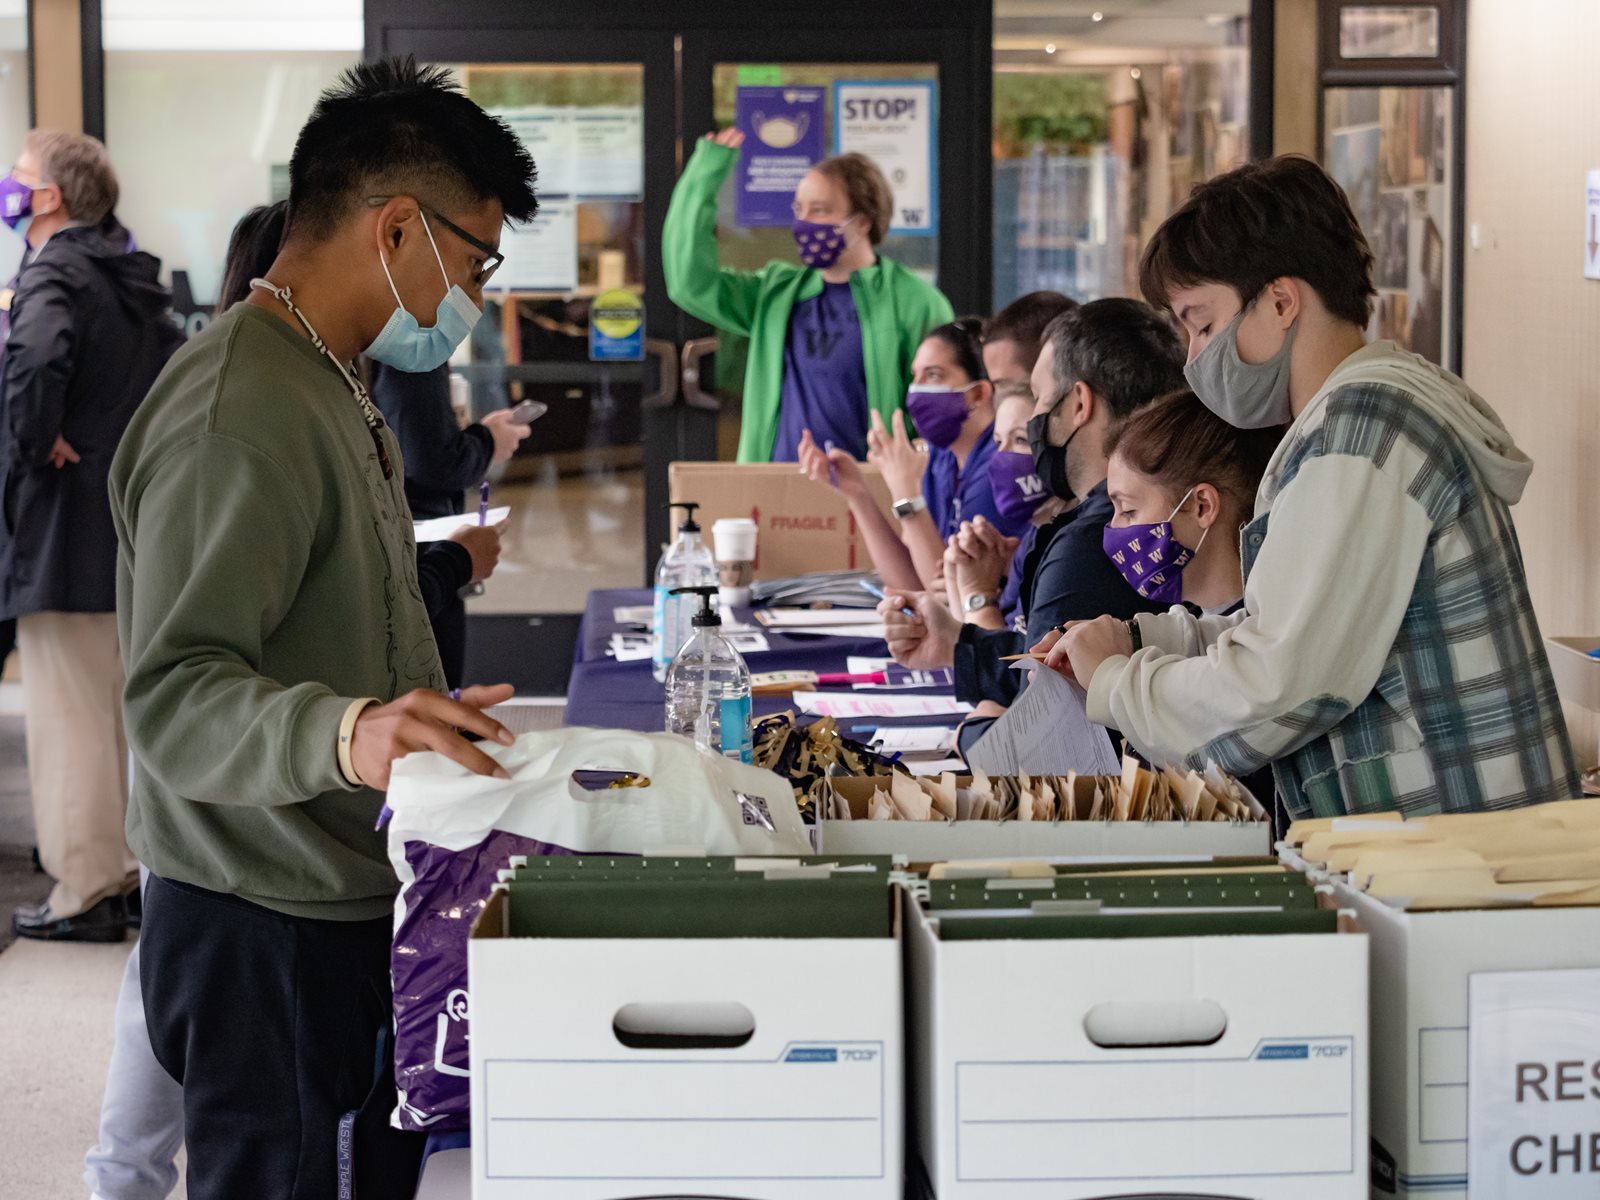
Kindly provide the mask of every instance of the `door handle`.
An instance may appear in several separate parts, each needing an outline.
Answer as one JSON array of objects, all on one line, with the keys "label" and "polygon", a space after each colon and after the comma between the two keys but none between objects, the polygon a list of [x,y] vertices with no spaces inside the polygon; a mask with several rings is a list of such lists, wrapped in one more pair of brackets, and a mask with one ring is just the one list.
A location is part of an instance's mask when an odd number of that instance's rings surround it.
[{"label": "door handle", "polygon": [[720,401],[714,392],[708,392],[700,387],[700,362],[707,356],[716,352],[719,347],[719,338],[709,337],[691,340],[684,344],[682,356],[682,374],[684,399],[689,406],[712,412],[720,412]]},{"label": "door handle", "polygon": [[646,355],[658,360],[659,383],[657,390],[642,397],[640,402],[643,409],[663,408],[672,407],[679,394],[679,360],[678,349],[673,342],[662,339],[647,339],[645,343]]}]

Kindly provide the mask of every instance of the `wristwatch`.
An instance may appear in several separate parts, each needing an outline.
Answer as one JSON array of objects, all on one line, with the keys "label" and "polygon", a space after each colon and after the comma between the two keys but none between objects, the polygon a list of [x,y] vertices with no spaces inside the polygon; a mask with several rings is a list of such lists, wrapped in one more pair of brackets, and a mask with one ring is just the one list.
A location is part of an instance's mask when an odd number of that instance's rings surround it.
[{"label": "wristwatch", "polygon": [[926,511],[928,507],[926,499],[921,495],[917,495],[897,500],[893,503],[892,510],[895,516],[902,521],[907,519],[919,512]]},{"label": "wristwatch", "polygon": [[998,604],[998,598],[982,593],[975,593],[967,596],[965,600],[965,609],[967,613],[976,613],[987,607]]}]

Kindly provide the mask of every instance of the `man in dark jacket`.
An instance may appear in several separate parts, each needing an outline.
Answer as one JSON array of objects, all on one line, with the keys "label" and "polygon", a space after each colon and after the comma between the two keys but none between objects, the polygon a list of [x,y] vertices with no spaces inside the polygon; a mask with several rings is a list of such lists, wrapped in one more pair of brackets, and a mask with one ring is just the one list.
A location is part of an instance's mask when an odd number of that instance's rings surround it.
[{"label": "man in dark jacket", "polygon": [[[451,405],[449,364],[424,373],[407,373],[374,362],[371,395],[398,439],[404,464],[405,491],[414,519],[423,520],[459,515],[463,510],[463,493],[479,486],[492,466],[509,460],[532,427],[513,421],[513,410],[505,407],[462,429]],[[465,660],[466,622],[465,603],[458,594],[429,601],[429,615],[448,683],[453,688],[461,686]],[[464,557],[469,553],[466,546],[451,553]]]},{"label": "man in dark jacket", "polygon": [[9,330],[0,372],[0,619],[16,619],[26,704],[29,771],[41,863],[57,882],[45,905],[16,911],[12,925],[19,936],[51,940],[121,941],[127,925],[125,896],[137,883],[137,866],[124,837],[128,758],[120,708],[124,681],[115,626],[116,539],[108,499],[108,472],[129,419],[181,338],[170,316],[170,295],[157,283],[158,259],[130,250],[130,236],[113,217],[119,186],[101,142],[82,135],[35,129],[0,192],[13,228],[29,243],[29,257],[9,303]]},{"label": "man in dark jacket", "polygon": [[915,667],[954,666],[957,698],[977,706],[959,736],[965,753],[1018,695],[1019,677],[1002,658],[1024,652],[1053,627],[1106,614],[1125,619],[1141,612],[1165,611],[1166,604],[1144,600],[1126,583],[1103,549],[1103,531],[1114,515],[1106,484],[1108,461],[1103,442],[1108,429],[1159,396],[1183,386],[1183,349],[1168,322],[1141,301],[1108,297],[1065,312],[1049,324],[1031,379],[1037,405],[1030,433],[1040,478],[1060,499],[1080,498],[1078,504],[1042,530],[1025,562],[1022,592],[1025,632],[989,630],[966,624],[927,594],[911,597],[917,616],[903,616],[895,596],[879,607],[886,619],[888,647],[898,662]]}]

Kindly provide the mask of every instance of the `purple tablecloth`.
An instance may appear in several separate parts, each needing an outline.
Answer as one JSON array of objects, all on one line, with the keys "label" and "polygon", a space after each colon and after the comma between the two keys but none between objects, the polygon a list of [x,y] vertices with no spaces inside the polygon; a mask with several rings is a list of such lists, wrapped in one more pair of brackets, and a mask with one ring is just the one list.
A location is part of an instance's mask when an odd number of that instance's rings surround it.
[{"label": "purple tablecloth", "polygon": [[[568,689],[565,725],[659,731],[664,723],[664,688],[654,680],[650,661],[619,663],[606,656],[611,634],[625,629],[637,631],[639,627],[618,625],[613,619],[614,608],[649,605],[652,593],[642,588],[591,591],[582,622]],[[883,639],[800,636],[766,629],[770,650],[746,659],[753,673],[793,670],[845,672],[848,656],[886,657],[887,649]],[[944,723],[939,718],[887,719],[874,717],[840,722],[842,728],[862,730],[884,725]],[[754,697],[753,710],[757,718],[793,708],[790,697]],[[897,693],[912,695],[940,694],[937,690]],[[737,609],[735,615],[747,620],[749,610]],[[947,722],[953,726],[959,718],[951,717]]]}]

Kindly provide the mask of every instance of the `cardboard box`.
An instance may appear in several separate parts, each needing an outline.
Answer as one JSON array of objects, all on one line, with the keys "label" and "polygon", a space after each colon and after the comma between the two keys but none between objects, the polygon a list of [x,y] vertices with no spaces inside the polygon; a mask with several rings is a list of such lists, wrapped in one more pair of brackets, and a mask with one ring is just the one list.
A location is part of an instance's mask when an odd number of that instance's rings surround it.
[{"label": "cardboard box", "polygon": [[[1359,1200],[1367,1195],[1367,945],[1360,934],[939,942],[923,912],[908,907],[906,918],[911,1009],[911,1114],[915,1143],[938,1200],[1069,1200],[1128,1195],[1246,1197],[1256,1200]],[[1088,1018],[1163,1023],[1210,1003],[1226,1022],[1220,1037],[1208,1044],[1103,1048],[1085,1031]]]},{"label": "cardboard box", "polygon": [[[747,1200],[900,1200],[904,1133],[902,972],[900,936],[871,939],[550,939],[505,937],[506,893],[493,895],[468,944],[473,1027],[471,1048],[473,1200],[613,1200],[620,1196],[712,1195]],[[630,1016],[640,1006],[744,1006],[754,1033],[736,1047],[679,1049],[624,1044]]]},{"label": "cardboard box", "polygon": [[855,820],[820,820],[814,834],[819,854],[900,854],[913,864],[971,858],[1119,857],[1146,860],[1162,857],[1253,857],[1271,854],[1271,824],[1092,821],[1051,823],[1010,821],[867,821],[867,804],[876,785],[870,777],[832,780],[835,792],[849,803]]},{"label": "cardboard box", "polygon": [[[672,500],[699,502],[698,519],[709,545],[713,522],[725,517],[749,517],[759,525],[755,579],[776,579],[829,570],[871,570],[873,564],[865,542],[845,500],[831,487],[811,481],[792,463],[744,464],[713,462],[676,462],[669,464],[669,489]],[[876,468],[864,463],[861,468],[880,508],[888,514],[893,499]]]},{"label": "cardboard box", "polygon": [[[1372,1198],[1419,1197],[1467,1200],[1469,980],[1474,973],[1550,969],[1600,967],[1600,908],[1562,908],[1404,912],[1337,882],[1334,892],[1340,904],[1353,909],[1370,936],[1373,996],[1371,1051],[1372,1103]],[[1575,1047],[1574,1058],[1588,1053]]]}]

